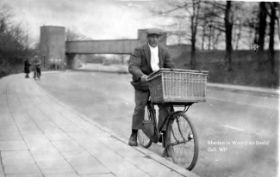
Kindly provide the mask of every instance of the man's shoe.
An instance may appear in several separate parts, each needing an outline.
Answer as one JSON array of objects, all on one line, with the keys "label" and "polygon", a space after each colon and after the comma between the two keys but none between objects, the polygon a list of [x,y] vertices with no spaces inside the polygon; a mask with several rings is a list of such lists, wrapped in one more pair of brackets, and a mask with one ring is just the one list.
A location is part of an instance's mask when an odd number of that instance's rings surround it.
[{"label": "man's shoe", "polygon": [[137,146],[137,133],[135,133],[131,135],[129,139],[128,145],[131,146]]},{"label": "man's shoe", "polygon": [[161,156],[167,158],[171,156],[169,155],[167,149],[165,148]]}]

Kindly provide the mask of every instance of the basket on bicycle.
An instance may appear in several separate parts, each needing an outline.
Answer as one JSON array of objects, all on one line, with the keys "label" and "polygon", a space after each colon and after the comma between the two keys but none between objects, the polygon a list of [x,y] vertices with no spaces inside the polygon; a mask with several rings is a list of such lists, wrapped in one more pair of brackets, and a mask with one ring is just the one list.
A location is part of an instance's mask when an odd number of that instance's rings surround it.
[{"label": "basket on bicycle", "polygon": [[177,69],[160,69],[160,70],[150,75],[148,79],[149,81],[149,88],[151,96],[152,103],[169,103],[184,104],[198,102],[206,101],[206,90],[207,78],[208,72],[206,71],[191,70]]}]

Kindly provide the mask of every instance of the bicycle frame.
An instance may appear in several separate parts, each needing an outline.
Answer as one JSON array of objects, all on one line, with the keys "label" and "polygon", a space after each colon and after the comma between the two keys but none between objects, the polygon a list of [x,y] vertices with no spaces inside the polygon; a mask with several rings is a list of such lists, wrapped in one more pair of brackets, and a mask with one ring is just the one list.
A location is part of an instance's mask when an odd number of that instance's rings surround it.
[{"label": "bicycle frame", "polygon": [[[155,104],[150,101],[152,100],[148,99],[147,106],[148,110],[148,115],[151,119],[153,121],[154,127],[154,139],[152,140],[155,144],[156,143],[158,142],[160,137],[160,133],[163,129],[164,126],[167,125],[171,117],[175,114],[179,112],[183,112],[183,113],[187,112],[190,107],[193,103],[186,103],[186,104],[182,106],[184,106],[184,110],[182,111],[175,111],[174,108],[175,105],[171,103],[166,103],[167,107],[169,108],[168,112],[169,112],[167,117],[165,117],[163,122],[162,125],[161,124],[159,128],[158,125],[156,121],[156,112],[154,106]],[[181,106],[183,105],[179,105],[177,106]],[[163,146],[165,146],[164,143]]]}]

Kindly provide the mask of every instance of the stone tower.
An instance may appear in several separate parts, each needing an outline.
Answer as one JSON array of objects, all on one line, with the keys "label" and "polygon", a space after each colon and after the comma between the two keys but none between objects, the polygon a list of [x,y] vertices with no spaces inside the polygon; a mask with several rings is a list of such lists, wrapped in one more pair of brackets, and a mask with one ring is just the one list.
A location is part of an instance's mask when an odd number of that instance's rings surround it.
[{"label": "stone tower", "polygon": [[65,58],[65,40],[66,38],[65,27],[55,26],[41,26],[40,31],[40,56],[42,61],[42,65],[46,68],[52,69],[64,68],[66,63]]}]

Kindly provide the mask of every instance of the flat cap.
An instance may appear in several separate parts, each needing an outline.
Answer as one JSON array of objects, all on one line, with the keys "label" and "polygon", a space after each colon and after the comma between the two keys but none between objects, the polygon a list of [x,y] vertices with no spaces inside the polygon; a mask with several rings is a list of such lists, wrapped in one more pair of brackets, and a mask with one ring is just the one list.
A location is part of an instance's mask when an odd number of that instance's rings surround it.
[{"label": "flat cap", "polygon": [[147,35],[152,35],[152,34],[156,35],[160,35],[159,36],[163,34],[163,31],[159,29],[155,28],[151,28],[147,29]]}]

